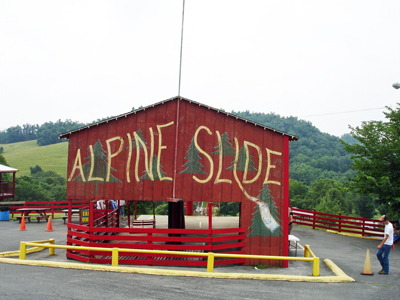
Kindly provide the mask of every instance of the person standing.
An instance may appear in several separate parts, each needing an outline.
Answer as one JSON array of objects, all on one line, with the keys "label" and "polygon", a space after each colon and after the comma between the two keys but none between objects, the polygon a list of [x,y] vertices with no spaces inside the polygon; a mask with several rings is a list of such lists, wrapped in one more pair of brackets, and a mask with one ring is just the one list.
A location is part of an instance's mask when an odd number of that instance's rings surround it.
[{"label": "person standing", "polygon": [[124,216],[125,214],[126,201],[124,200],[119,200],[120,210],[120,215]]},{"label": "person standing", "polygon": [[386,215],[384,215],[378,220],[381,222],[385,225],[384,236],[383,240],[377,248],[378,250],[376,255],[382,267],[382,270],[377,273],[383,275],[388,275],[389,273],[389,254],[393,244],[393,227],[391,223],[389,221]]}]

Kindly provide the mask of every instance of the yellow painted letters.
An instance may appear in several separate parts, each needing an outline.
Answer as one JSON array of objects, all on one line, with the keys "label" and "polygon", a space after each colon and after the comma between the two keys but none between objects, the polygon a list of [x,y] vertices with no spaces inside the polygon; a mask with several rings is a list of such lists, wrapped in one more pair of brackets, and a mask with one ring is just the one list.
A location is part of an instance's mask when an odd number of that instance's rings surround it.
[{"label": "yellow painted letters", "polygon": [[200,147],[198,144],[197,140],[198,134],[200,130],[205,129],[209,135],[212,135],[212,133],[209,128],[208,128],[205,126],[199,126],[195,133],[194,140],[195,146],[197,150],[201,153],[209,160],[210,164],[210,171],[209,176],[205,179],[203,180],[199,179],[194,175],[193,174],[193,179],[198,182],[201,183],[206,183],[211,180],[211,179],[213,175],[213,167],[214,169],[213,161],[209,154],[207,153],[202,149]]}]

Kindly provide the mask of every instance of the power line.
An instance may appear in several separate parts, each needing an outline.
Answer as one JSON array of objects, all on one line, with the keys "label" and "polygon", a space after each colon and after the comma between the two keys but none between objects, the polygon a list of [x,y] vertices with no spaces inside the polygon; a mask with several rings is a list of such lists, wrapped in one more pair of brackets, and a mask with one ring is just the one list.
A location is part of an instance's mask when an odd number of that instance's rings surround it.
[{"label": "power line", "polygon": [[185,1],[186,0],[183,0],[182,20],[181,35],[180,55],[179,73],[179,77],[178,92],[178,96],[180,96],[181,78],[182,59],[182,57],[183,41],[183,37],[184,19]]},{"label": "power line", "polygon": [[353,113],[365,111],[378,110],[386,108],[384,107],[380,107],[378,108],[365,109],[359,110],[349,111],[337,112],[321,114],[313,115],[303,116],[299,116],[299,118],[314,117],[330,115],[336,115],[349,113]]}]

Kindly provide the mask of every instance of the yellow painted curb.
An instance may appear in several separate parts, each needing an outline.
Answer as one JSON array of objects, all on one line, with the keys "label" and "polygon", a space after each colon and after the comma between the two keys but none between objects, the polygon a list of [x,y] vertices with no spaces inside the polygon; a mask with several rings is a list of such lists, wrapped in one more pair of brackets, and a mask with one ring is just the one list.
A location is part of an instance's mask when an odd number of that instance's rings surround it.
[{"label": "yellow painted curb", "polygon": [[382,238],[369,237],[358,235],[351,234],[349,233],[339,232],[332,230],[326,230],[326,232],[331,233],[333,233],[341,235],[353,237],[367,239],[378,240],[382,240]]},{"label": "yellow painted curb", "polygon": [[355,280],[346,274],[335,264],[329,259],[325,259],[324,261],[325,263],[332,271],[337,277],[338,278],[340,277],[343,281],[341,282],[354,282]]},{"label": "yellow painted curb", "polygon": [[[18,251],[1,252],[0,255],[0,257],[18,257],[20,253],[19,249]],[[42,247],[33,247],[26,250],[26,254],[33,253],[42,251],[46,248]]]},{"label": "yellow painted curb", "polygon": [[332,263],[337,269],[341,271],[344,275],[332,276],[299,276],[289,275],[267,274],[234,273],[203,272],[195,271],[170,270],[168,269],[143,268],[125,267],[114,267],[107,265],[91,264],[56,262],[46,261],[26,260],[22,260],[6,258],[0,258],[0,263],[5,263],[23,265],[51,267],[85,270],[131,273],[166,276],[198,277],[207,278],[236,279],[272,280],[287,281],[319,282],[331,283],[340,282],[349,282],[355,280],[343,273],[336,265]]}]

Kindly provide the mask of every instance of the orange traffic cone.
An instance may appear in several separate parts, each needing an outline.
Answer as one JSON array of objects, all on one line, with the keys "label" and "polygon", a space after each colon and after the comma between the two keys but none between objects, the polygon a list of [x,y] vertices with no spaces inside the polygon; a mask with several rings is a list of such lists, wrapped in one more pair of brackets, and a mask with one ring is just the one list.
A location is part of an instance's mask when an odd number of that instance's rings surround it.
[{"label": "orange traffic cone", "polygon": [[25,220],[24,215],[22,215],[20,229],[18,230],[26,230],[25,224]]},{"label": "orange traffic cone", "polygon": [[49,215],[48,220],[47,227],[46,231],[53,231],[51,222],[51,218]]},{"label": "orange traffic cone", "polygon": [[368,248],[367,252],[364,265],[363,272],[362,271],[361,275],[373,275],[373,271],[372,273],[370,258],[369,250]]}]

